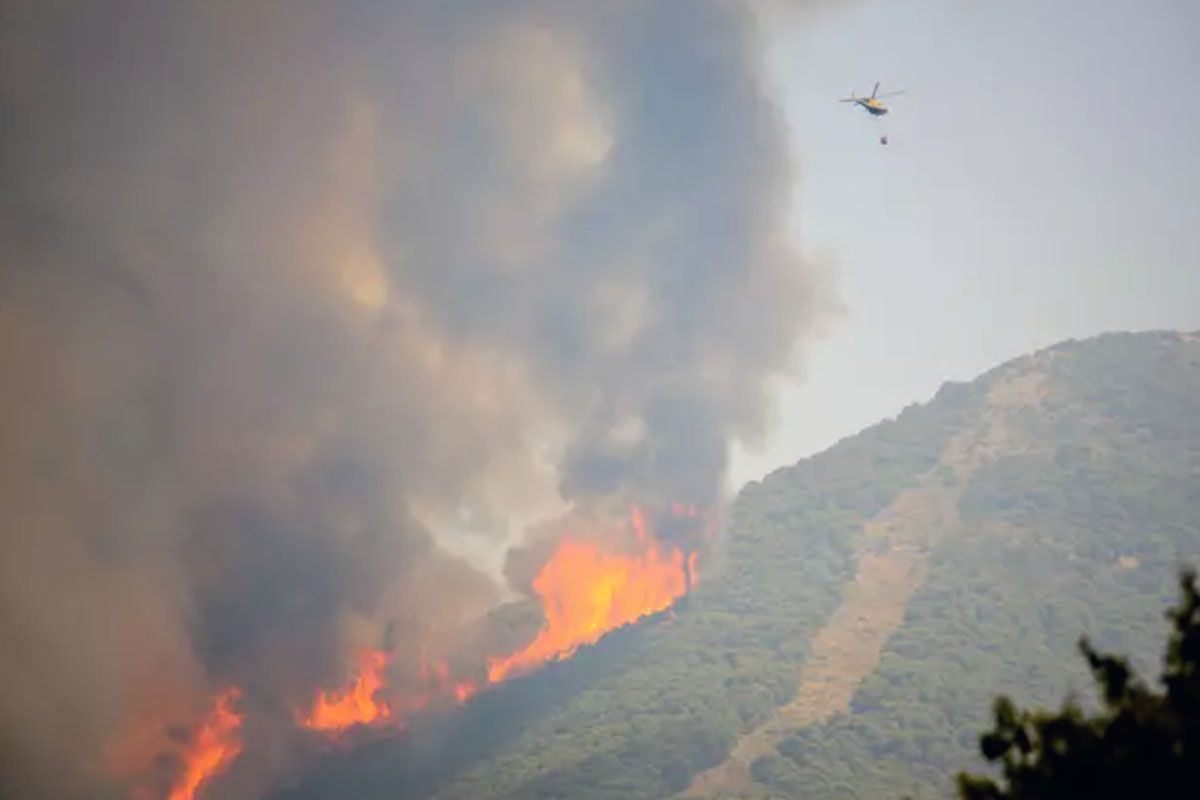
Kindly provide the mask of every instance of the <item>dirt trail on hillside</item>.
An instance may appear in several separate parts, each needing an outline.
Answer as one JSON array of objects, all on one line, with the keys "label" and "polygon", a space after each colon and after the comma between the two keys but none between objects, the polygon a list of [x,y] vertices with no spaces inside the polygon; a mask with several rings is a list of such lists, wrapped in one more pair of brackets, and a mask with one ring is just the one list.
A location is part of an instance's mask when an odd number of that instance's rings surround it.
[{"label": "dirt trail on hillside", "polygon": [[[990,389],[987,402],[972,426],[948,440],[935,466],[920,477],[917,487],[900,491],[889,506],[866,523],[856,556],[856,577],[845,586],[842,604],[812,640],[812,653],[804,664],[796,699],[777,709],[766,722],[742,736],[724,762],[696,776],[689,788],[676,798],[699,798],[734,792],[752,783],[750,767],[759,758],[773,752],[780,741],[791,732],[848,711],[855,690],[876,668],[886,643],[905,618],[908,601],[924,580],[929,550],[936,540],[952,531],[958,523],[957,506],[967,479],[976,468],[1003,455],[1039,448],[1012,423],[1011,414],[1019,409],[1039,406],[1048,393],[1047,377],[1041,370],[1016,370],[997,379]],[[946,479],[947,468],[954,479]]]},{"label": "dirt trail on hillside", "polygon": [[924,487],[903,491],[885,512],[868,522],[862,548],[857,554],[856,578],[845,587],[842,604],[812,640],[812,652],[804,666],[796,699],[777,709],[765,723],[742,737],[723,763],[697,776],[683,797],[705,797],[738,789],[751,781],[750,766],[759,758],[772,752],[783,736],[801,727],[818,723],[846,710],[858,684],[875,670],[885,643],[902,622],[909,598],[924,579],[929,531],[951,521],[957,496],[943,487]]}]

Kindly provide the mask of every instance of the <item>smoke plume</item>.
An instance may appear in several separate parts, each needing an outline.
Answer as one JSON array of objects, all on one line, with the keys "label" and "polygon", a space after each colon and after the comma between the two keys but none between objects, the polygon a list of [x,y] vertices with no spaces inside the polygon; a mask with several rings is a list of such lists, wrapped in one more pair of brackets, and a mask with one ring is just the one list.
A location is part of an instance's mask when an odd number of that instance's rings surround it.
[{"label": "smoke plume", "polygon": [[476,619],[502,597],[498,559],[530,521],[619,500],[716,505],[730,441],[762,433],[769,377],[786,369],[827,302],[819,274],[796,255],[783,226],[791,178],[782,122],[759,86],[757,37],[749,11],[729,2],[85,3],[28,1],[0,9],[0,684],[1,795],[28,797],[124,797],[146,781],[158,794],[177,772],[178,740],[227,686],[240,686],[247,745],[220,796],[253,797],[290,756],[290,708],[344,678],[357,649],[391,639],[400,654]]}]

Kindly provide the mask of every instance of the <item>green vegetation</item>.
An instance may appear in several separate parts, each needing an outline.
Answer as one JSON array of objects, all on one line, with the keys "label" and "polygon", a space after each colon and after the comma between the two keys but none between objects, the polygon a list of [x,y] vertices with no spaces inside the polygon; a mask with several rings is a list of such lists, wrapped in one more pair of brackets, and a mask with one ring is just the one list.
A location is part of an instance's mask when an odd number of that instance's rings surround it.
[{"label": "green vegetation", "polygon": [[1183,600],[1170,614],[1173,624],[1160,681],[1165,691],[1157,693],[1135,678],[1127,660],[1097,652],[1086,639],[1079,645],[1098,684],[1105,710],[1090,717],[1079,705],[1069,700],[1059,712],[1019,711],[1008,697],[999,697],[994,708],[995,727],[980,739],[983,756],[1002,765],[1002,779],[962,774],[957,779],[962,800],[1049,800],[1085,797],[1106,800],[1146,795],[1158,798],[1194,797],[1200,789],[1200,590],[1191,571],[1182,578]]},{"label": "green vegetation", "polygon": [[1178,564],[1200,556],[1197,528],[1200,492],[1200,344],[1169,335],[1112,336],[1055,348],[1040,359],[1052,391],[1035,415],[1018,411],[1009,417],[1020,434],[1010,451],[978,467],[967,479],[958,504],[960,518],[932,552],[926,582],[909,603],[905,623],[889,641],[877,672],[856,691],[850,713],[796,732],[778,747],[788,764],[776,764],[767,794],[788,796],[799,785],[807,797],[834,798],[896,796],[897,790],[926,798],[947,796],[957,767],[975,762],[975,732],[985,726],[992,693],[1000,691],[1027,703],[1047,705],[1088,680],[1070,645],[1084,632],[1101,647],[1142,655],[1156,653],[1162,637],[1161,612],[1172,599],[1164,590]]},{"label": "green vegetation", "polygon": [[[404,737],[378,742],[329,759],[284,797],[292,799],[436,797],[440,800],[595,798],[664,800],[688,785],[696,774],[722,761],[740,738],[794,697],[815,636],[835,612],[863,551],[883,558],[898,548],[916,547],[922,579],[872,674],[856,688],[849,707],[817,724],[784,731],[771,752],[752,763],[748,783],[733,794],[748,798],[946,797],[953,791],[955,772],[986,766],[977,758],[976,733],[987,725],[991,696],[1000,691],[1019,703],[1046,705],[1089,680],[1070,644],[1084,633],[1100,648],[1133,653],[1139,671],[1164,637],[1160,614],[1174,598],[1164,591],[1180,563],[1200,560],[1200,338],[1168,333],[1108,336],[1062,345],[1002,366],[970,384],[948,384],[930,401],[744,489],[731,508],[723,549],[710,557],[699,588],[670,615],[618,632],[569,660],[477,698],[465,712],[420,722]],[[899,526],[870,533],[865,523],[890,509]]]}]

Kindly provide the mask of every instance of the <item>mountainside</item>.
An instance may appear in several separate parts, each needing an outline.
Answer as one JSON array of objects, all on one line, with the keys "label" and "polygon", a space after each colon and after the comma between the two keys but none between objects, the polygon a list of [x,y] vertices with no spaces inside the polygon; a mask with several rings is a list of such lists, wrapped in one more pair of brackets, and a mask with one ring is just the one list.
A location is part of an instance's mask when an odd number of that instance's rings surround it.
[{"label": "mountainside", "polygon": [[1156,659],[1166,627],[1160,612],[1175,599],[1175,571],[1181,562],[1200,563],[1200,334],[1114,334],[1056,346],[1005,364],[968,384],[946,384],[934,399],[744,489],[731,508],[722,552],[705,568],[698,588],[672,611],[615,633],[575,657],[476,698],[463,712],[422,721],[408,733],[329,757],[281,798],[567,798],[770,797],[852,798],[950,795],[953,771],[975,766],[976,737],[988,722],[991,697],[1003,691],[1020,703],[1057,703],[1066,691],[1089,686],[1074,643],[1085,632],[1102,648]]}]

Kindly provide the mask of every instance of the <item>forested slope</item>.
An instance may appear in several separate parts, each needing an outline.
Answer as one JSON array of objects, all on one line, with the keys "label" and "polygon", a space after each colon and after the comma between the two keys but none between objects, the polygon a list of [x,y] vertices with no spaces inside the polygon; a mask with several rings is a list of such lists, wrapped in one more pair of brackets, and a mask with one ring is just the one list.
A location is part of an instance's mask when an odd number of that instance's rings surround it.
[{"label": "forested slope", "polygon": [[672,613],[616,633],[568,661],[479,697],[462,713],[416,725],[410,733],[331,758],[284,795],[290,798],[666,798],[674,795],[832,798],[948,795],[952,772],[970,764],[994,694],[1005,691],[1019,702],[1057,702],[1067,687],[1087,687],[1073,643],[1085,631],[1103,648],[1157,655],[1165,628],[1160,611],[1174,599],[1176,565],[1200,555],[1200,336],[1159,333],[1110,335],[1061,345],[1011,362],[970,383],[946,385],[934,399],[746,488],[731,507],[723,550],[709,565],[697,590]]},{"label": "forested slope", "polygon": [[1067,690],[1084,691],[1090,684],[1074,644],[1086,632],[1099,647],[1157,659],[1166,627],[1160,612],[1174,599],[1174,573],[1181,559],[1195,563],[1200,554],[1200,340],[1191,335],[1107,335],[1087,342],[1068,343],[996,370],[976,383],[988,386],[989,401],[974,424],[977,432],[943,454],[946,491],[955,497],[955,516],[933,532],[924,580],[909,602],[904,622],[884,647],[879,667],[855,692],[848,713],[791,732],[751,769],[758,782],[737,793],[744,796],[887,797],[903,791],[926,797],[947,796],[951,774],[974,760],[978,733],[987,726],[991,696],[1000,691],[1026,702],[1056,704]]}]

